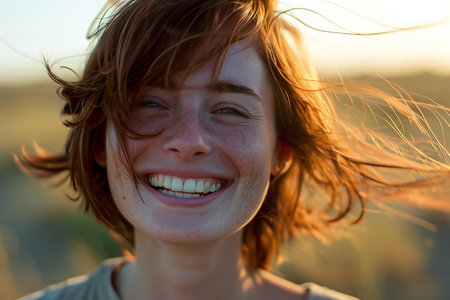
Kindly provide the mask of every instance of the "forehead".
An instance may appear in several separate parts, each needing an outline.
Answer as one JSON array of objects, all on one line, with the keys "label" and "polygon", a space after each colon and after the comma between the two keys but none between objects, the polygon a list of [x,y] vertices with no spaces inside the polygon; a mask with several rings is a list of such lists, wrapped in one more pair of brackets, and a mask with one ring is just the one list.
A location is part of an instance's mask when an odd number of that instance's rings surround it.
[{"label": "forehead", "polygon": [[171,85],[178,88],[185,89],[200,88],[212,85],[217,81],[235,83],[257,90],[270,84],[269,74],[260,54],[255,46],[245,42],[240,42],[233,45],[221,56],[216,57],[195,69],[188,74],[184,72],[180,72],[174,75],[171,79]]}]

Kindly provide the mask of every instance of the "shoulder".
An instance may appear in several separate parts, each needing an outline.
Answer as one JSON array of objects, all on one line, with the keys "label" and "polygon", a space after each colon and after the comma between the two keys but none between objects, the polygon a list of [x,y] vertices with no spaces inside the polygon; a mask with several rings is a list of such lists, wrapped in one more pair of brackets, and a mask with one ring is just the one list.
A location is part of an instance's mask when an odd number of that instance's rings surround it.
[{"label": "shoulder", "polygon": [[263,270],[259,270],[253,274],[253,281],[255,285],[257,293],[255,293],[252,299],[292,299],[301,300],[306,299],[307,293],[307,289],[304,287],[295,284],[289,281]]},{"label": "shoulder", "polygon": [[286,299],[309,300],[358,300],[357,298],[341,293],[319,285],[312,283],[307,283],[298,285],[270,273],[264,271],[260,271],[258,276],[261,283],[259,288],[263,296],[259,299]]},{"label": "shoulder", "polygon": [[108,299],[115,300],[120,300],[112,285],[111,280],[111,275],[114,267],[123,262],[123,258],[108,259],[96,270],[90,274],[72,278],[58,284],[52,285],[40,291],[23,297],[17,300],[64,300],[68,299],[73,300]]},{"label": "shoulder", "polygon": [[308,295],[306,299],[309,300],[358,300],[358,298],[353,297],[322,286],[312,283],[305,283],[300,285],[300,286],[306,290]]}]

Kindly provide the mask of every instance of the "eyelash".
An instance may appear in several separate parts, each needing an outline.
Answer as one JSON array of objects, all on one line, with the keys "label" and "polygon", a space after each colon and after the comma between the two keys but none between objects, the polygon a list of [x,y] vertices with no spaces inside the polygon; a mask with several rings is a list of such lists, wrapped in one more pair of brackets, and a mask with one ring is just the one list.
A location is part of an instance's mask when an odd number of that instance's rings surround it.
[{"label": "eyelash", "polygon": [[213,112],[220,114],[230,114],[240,116],[246,118],[250,117],[249,116],[248,114],[238,109],[231,107],[223,107],[221,108],[216,110]]},{"label": "eyelash", "polygon": [[[144,108],[155,109],[163,109],[163,110],[167,109],[167,107],[160,98],[156,97],[147,97],[140,100],[137,105],[137,108],[146,109]],[[224,115],[229,115],[246,118],[246,119],[250,118],[250,114],[242,109],[230,106],[225,106],[217,109],[212,112],[214,113]]]},{"label": "eyelash", "polygon": [[158,108],[165,109],[165,105],[159,102],[163,101],[158,98],[152,97],[147,97],[149,98],[145,98],[139,101],[137,105],[138,108],[143,108],[147,107],[152,108]]}]

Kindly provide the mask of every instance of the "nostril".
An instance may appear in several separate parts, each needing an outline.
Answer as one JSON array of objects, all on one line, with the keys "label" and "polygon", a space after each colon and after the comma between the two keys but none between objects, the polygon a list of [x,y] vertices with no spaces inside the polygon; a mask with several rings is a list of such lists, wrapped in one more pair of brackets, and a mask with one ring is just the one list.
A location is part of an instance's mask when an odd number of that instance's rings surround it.
[{"label": "nostril", "polygon": [[187,160],[185,159],[197,158],[207,154],[212,150],[208,142],[201,124],[200,120],[191,114],[184,114],[172,128],[168,133],[164,146],[164,150],[172,155],[176,155],[178,159]]},{"label": "nostril", "polygon": [[211,150],[211,148],[208,144],[203,138],[199,137],[198,139],[193,140],[181,138],[174,138],[167,142],[164,148],[166,152],[177,156],[177,158],[185,160],[187,159],[196,158],[209,154]]}]

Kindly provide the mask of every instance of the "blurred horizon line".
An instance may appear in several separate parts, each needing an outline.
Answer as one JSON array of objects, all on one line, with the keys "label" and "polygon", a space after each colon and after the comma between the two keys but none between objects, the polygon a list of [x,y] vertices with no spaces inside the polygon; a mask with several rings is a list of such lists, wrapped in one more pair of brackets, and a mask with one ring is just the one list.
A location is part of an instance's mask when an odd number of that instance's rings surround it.
[{"label": "blurred horizon line", "polygon": [[[345,78],[365,78],[363,77],[375,78],[384,77],[391,78],[426,75],[430,75],[438,77],[450,77],[450,70],[437,70],[433,68],[422,68],[398,69],[389,71],[385,70],[350,70],[346,68],[342,68],[341,70],[334,70],[317,68],[318,72],[320,78],[333,78],[342,76]],[[28,74],[25,78],[22,74],[15,76],[11,76],[7,77],[0,74],[0,87],[30,86],[52,83],[52,79],[48,76],[44,67],[43,66],[40,75],[39,72]],[[71,80],[75,80],[76,76],[72,71],[65,70],[59,74],[65,79]],[[82,71],[74,69],[77,73],[81,75]]]}]

